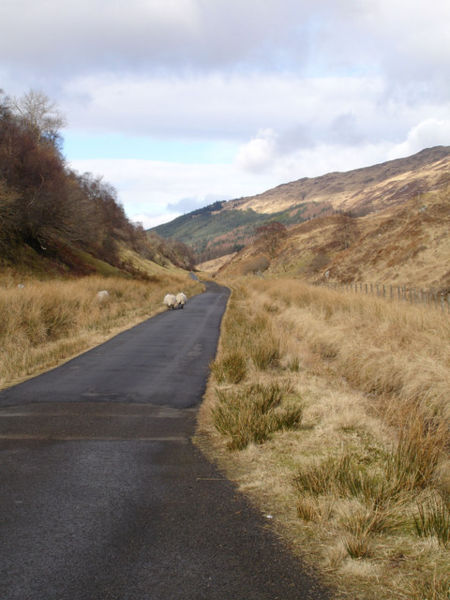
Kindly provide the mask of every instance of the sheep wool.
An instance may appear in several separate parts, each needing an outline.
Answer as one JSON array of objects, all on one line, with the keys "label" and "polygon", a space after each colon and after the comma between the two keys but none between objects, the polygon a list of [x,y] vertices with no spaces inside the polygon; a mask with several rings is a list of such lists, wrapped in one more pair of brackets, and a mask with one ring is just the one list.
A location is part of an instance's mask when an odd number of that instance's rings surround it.
[{"label": "sheep wool", "polygon": [[175,309],[177,303],[176,296],[173,294],[166,294],[165,298],[164,296],[163,304],[167,306],[168,309]]},{"label": "sheep wool", "polygon": [[186,295],[182,292],[181,292],[176,295],[176,299],[177,307],[183,309],[185,302],[186,304],[187,299]]}]

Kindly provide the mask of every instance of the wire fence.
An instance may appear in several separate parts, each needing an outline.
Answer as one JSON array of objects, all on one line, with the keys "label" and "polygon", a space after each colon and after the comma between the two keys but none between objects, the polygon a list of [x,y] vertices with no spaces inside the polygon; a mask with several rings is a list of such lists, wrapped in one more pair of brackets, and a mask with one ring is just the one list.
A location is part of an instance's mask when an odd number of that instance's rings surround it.
[{"label": "wire fence", "polygon": [[319,283],[333,289],[337,289],[344,290],[350,293],[357,293],[376,296],[387,299],[408,302],[412,304],[422,304],[439,309],[450,314],[450,292],[443,292],[432,289],[425,290],[412,287],[381,284],[365,283],[354,283],[342,284],[335,282]]}]

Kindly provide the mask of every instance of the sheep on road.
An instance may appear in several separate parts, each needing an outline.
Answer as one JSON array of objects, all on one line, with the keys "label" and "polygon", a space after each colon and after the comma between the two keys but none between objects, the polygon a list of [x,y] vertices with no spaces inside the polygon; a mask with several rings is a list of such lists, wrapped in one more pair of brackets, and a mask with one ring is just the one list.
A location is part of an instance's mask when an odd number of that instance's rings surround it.
[{"label": "sheep on road", "polygon": [[186,304],[187,299],[186,295],[182,292],[181,292],[176,295],[176,297],[177,307],[183,309],[185,302]]},{"label": "sheep on road", "polygon": [[168,309],[175,309],[177,303],[176,296],[173,294],[166,294],[165,298],[164,296],[163,304],[167,306]]}]

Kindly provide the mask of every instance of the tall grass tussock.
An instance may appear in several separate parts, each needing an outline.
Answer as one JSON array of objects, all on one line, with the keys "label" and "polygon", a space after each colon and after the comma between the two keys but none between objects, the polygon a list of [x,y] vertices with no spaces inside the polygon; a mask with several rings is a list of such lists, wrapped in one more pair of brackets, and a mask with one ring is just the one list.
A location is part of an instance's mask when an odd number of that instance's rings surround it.
[{"label": "tall grass tussock", "polygon": [[[335,585],[336,597],[357,597],[361,600],[427,599],[448,600],[450,593],[448,570],[450,479],[449,435],[450,417],[450,320],[446,314],[431,308],[312,286],[297,280],[245,277],[231,282],[233,293],[223,324],[219,353],[214,363],[227,371],[227,375],[213,368],[201,425],[216,441],[233,450],[233,459],[222,458],[229,473],[265,507],[277,514],[284,534]],[[272,420],[278,408],[262,411],[254,391],[258,385],[288,390],[281,404],[299,410],[290,427],[272,427]],[[239,362],[225,362],[239,348]]]},{"label": "tall grass tussock", "polygon": [[218,402],[213,412],[214,423],[218,431],[229,437],[228,448],[233,449],[244,449],[250,442],[261,443],[267,440],[273,432],[285,429],[296,429],[301,422],[302,412],[301,406],[282,406],[283,396],[283,391],[277,384],[271,385],[254,384],[240,389],[236,391],[216,390]]}]

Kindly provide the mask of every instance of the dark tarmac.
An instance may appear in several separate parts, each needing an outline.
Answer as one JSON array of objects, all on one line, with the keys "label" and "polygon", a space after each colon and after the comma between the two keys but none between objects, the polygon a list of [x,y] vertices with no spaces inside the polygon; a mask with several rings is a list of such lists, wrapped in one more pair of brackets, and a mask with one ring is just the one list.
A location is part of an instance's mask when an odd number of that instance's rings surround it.
[{"label": "dark tarmac", "polygon": [[0,524],[0,600],[290,600],[330,598],[273,535],[264,516],[256,511],[190,441],[195,429],[196,409],[204,393],[209,362],[214,358],[222,315],[228,298],[228,290],[208,282],[206,292],[189,300],[184,310],[170,311],[156,316],[58,368],[0,393],[0,461],[1,467]]}]

